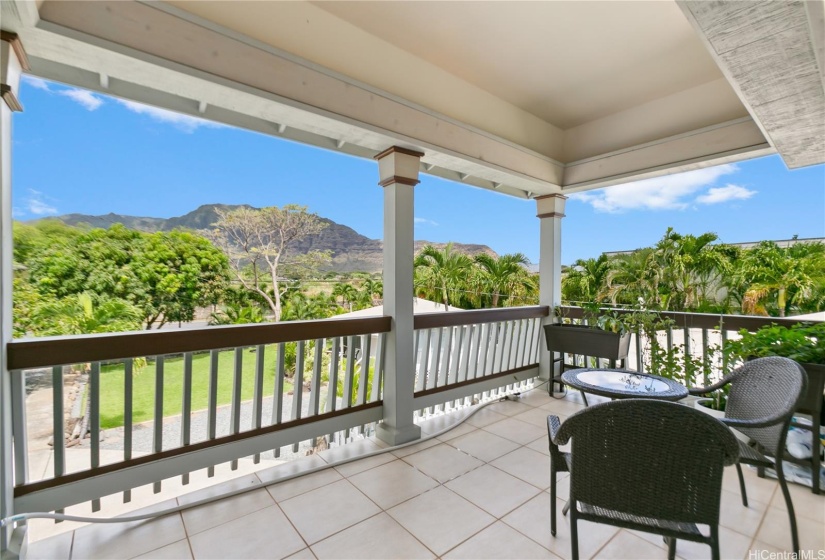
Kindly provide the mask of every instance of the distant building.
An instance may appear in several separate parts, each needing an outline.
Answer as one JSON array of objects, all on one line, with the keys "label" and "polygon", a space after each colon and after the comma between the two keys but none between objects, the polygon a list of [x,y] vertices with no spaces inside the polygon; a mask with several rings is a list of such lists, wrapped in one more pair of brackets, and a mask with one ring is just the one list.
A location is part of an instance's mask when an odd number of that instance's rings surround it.
[{"label": "distant building", "polygon": [[[774,240],[766,240],[775,242],[779,247],[786,248],[799,243],[825,243],[825,238],[798,238],[796,239]],[[717,243],[737,247],[744,249],[749,249],[758,245],[762,241],[753,241],[751,242],[729,243]],[[634,250],[615,251],[603,253],[609,257],[625,254],[630,254],[640,249],[636,249]]]}]

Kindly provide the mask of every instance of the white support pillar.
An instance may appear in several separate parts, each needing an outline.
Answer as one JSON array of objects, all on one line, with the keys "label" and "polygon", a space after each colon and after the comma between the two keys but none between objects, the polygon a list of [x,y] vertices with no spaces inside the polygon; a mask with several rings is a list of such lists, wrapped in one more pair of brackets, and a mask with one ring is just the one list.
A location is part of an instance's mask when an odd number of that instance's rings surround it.
[{"label": "white support pillar", "polygon": [[[21,71],[29,68],[24,50],[16,34],[1,31],[0,36],[0,109],[0,519],[13,515],[13,492],[14,486],[11,407],[11,377],[7,367],[6,345],[12,339],[12,329],[13,243],[11,177],[12,112],[23,110],[17,99]],[[4,527],[0,532],[0,554],[3,558],[12,557],[20,552],[18,543],[10,548],[11,531]]]},{"label": "white support pillar", "polygon": [[[566,197],[560,194],[553,194],[536,198],[537,208],[537,216],[540,220],[540,235],[539,278],[540,289],[539,304],[551,307],[551,314],[543,320],[546,324],[555,320],[552,310],[555,306],[561,304],[561,224],[564,213]],[[542,380],[549,380],[554,374],[552,370],[552,358],[542,340],[539,367],[539,375]]]},{"label": "white support pillar", "polygon": [[420,158],[425,154],[397,147],[393,147],[375,156],[379,164],[380,185],[384,188],[383,308],[384,314],[392,317],[391,331],[387,335],[385,370],[383,389],[383,421],[377,426],[377,437],[392,445],[401,444],[420,438],[421,430],[413,421],[414,407],[413,403],[415,378],[413,286],[414,234],[414,188],[418,181]]}]

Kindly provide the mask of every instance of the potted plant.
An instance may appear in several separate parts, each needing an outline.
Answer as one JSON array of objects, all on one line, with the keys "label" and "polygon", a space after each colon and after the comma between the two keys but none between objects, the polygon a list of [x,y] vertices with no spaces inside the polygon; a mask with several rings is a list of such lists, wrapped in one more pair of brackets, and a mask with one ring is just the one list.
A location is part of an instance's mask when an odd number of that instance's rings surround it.
[{"label": "potted plant", "polygon": [[792,359],[801,364],[808,376],[808,390],[798,410],[821,414],[822,409],[823,389],[825,382],[825,323],[799,323],[789,327],[773,324],[765,326],[754,332],[750,332],[745,329],[740,330],[740,339],[727,341],[723,349],[723,353],[729,364],[737,360],[743,361],[768,356],[780,356]]},{"label": "potted plant", "polygon": [[585,324],[579,325],[564,322],[564,317],[560,308],[556,308],[555,315],[561,319],[560,323],[544,325],[547,347],[552,352],[575,354],[607,359],[614,361],[626,359],[629,351],[631,331],[628,327],[628,323],[615,313],[601,314],[599,303],[583,305]]}]

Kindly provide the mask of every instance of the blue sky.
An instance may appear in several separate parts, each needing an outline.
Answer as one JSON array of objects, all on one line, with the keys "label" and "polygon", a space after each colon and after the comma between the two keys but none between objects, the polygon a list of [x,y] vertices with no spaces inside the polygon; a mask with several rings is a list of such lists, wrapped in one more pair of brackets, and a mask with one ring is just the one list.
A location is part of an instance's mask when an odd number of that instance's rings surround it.
[{"label": "blue sky", "polygon": [[[32,78],[25,79],[20,94],[26,111],[15,115],[13,152],[14,218],[26,220],[67,213],[102,214],[113,213],[160,217],[180,216],[206,203],[249,204],[255,207],[296,203],[372,238],[382,237],[382,190],[377,185],[376,163],[298,144]],[[633,249],[655,243],[670,225],[681,233],[716,232],[725,243],[798,237],[825,237],[825,165],[789,171],[777,155],[753,160],[593,191],[570,197],[563,223],[563,263],[596,256],[602,252]],[[487,244],[498,253],[523,252],[536,263],[540,244],[534,203],[424,175],[415,192],[416,239]]]}]

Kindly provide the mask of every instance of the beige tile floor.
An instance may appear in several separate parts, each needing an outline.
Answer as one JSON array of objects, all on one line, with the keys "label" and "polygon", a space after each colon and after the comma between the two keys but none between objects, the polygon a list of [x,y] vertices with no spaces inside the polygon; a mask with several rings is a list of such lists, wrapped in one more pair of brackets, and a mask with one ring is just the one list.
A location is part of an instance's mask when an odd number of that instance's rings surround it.
[{"label": "beige tile floor", "polygon": [[[87,526],[30,544],[29,559],[152,558],[156,559],[303,558],[442,558],[459,559],[537,558],[570,559],[569,525],[562,516],[556,537],[549,533],[550,484],[545,419],[550,412],[565,417],[583,407],[576,394],[557,401],[539,390],[524,395],[520,401],[495,403],[437,439],[265,487],[215,503],[139,523]],[[734,469],[726,471],[722,503],[721,548],[723,558],[761,560],[791,547],[787,515],[777,483],[745,469],[751,507],[742,507]],[[626,559],[667,558],[661,537],[584,522],[579,528],[581,558]],[[354,447],[331,449],[326,454],[255,473],[151,506],[156,510],[216,494],[248,484],[276,482],[281,474],[379,448],[367,439]],[[825,551],[825,496],[813,496],[808,489],[791,485],[804,549]],[[711,557],[707,546],[679,541],[677,555],[686,560]],[[436,433],[457,418],[441,416],[421,424],[424,433]],[[562,507],[568,491],[567,478],[559,481],[557,507]]]}]

